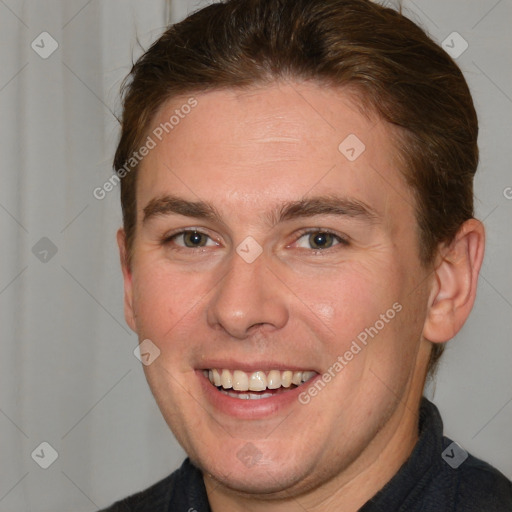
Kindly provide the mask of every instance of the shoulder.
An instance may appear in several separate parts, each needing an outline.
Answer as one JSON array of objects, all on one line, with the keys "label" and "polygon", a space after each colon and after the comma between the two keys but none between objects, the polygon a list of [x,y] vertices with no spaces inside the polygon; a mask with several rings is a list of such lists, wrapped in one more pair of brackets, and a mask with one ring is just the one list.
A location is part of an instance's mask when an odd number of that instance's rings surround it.
[{"label": "shoulder", "polygon": [[444,450],[434,478],[434,486],[438,498],[454,512],[512,512],[512,483],[506,476],[486,462],[464,451],[459,445],[444,436],[443,441]]},{"label": "shoulder", "polygon": [[150,487],[142,491],[115,503],[111,506],[99,512],[128,512],[136,510],[142,512],[157,511],[161,510],[166,511],[177,477],[178,470]]},{"label": "shoulder", "polygon": [[445,472],[450,472],[456,491],[454,498],[454,511],[459,512],[485,511],[490,512],[512,512],[512,482],[499,471],[487,463],[469,454],[467,458],[456,470],[450,467],[445,468]]},{"label": "shoulder", "polygon": [[425,485],[420,486],[423,491],[418,494],[423,496],[422,503],[427,503],[431,506],[420,510],[445,510],[451,512],[512,512],[512,482],[498,470],[489,464],[468,453],[459,445],[443,435],[443,425],[441,417],[436,406],[424,398],[421,405],[420,414],[420,425],[423,420],[426,449],[420,455],[424,455],[428,467],[423,467]]},{"label": "shoulder", "polygon": [[109,507],[99,512],[166,512],[169,510],[187,510],[187,503],[190,498],[201,496],[204,486],[201,473],[187,458],[181,467],[165,478],[144,490],[115,503]]},{"label": "shoulder", "polygon": [[443,423],[437,407],[426,399],[422,399],[419,421],[419,439],[409,458],[393,478],[369,503],[364,512],[374,511],[395,510],[402,512],[512,512],[512,483],[494,467],[470,454],[459,445],[443,435]]}]

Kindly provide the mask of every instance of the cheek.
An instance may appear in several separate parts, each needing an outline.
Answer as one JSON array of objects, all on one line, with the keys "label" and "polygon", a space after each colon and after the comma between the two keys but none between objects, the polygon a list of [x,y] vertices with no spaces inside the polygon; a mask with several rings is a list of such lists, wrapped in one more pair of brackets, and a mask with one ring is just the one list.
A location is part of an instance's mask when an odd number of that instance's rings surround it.
[{"label": "cheek", "polygon": [[300,318],[300,322],[312,329],[316,343],[312,348],[317,350],[321,347],[323,354],[322,360],[326,371],[330,368],[338,377],[334,385],[342,395],[355,397],[370,391],[371,396],[389,393],[387,386],[400,395],[413,367],[421,329],[421,314],[417,297],[410,297],[410,285],[398,261],[395,265],[388,260],[386,265],[355,264],[334,272],[296,280],[293,289],[307,307],[298,301],[294,316]]},{"label": "cheek", "polygon": [[331,324],[336,316],[336,304],[332,302],[319,302],[314,305],[316,314],[319,319],[323,322],[327,324]]},{"label": "cheek", "polygon": [[154,264],[142,266],[134,271],[133,280],[133,305],[138,333],[140,337],[146,337],[159,344],[179,327],[180,322],[186,321],[188,316],[194,314],[194,310],[202,294],[192,278],[169,272],[170,271],[156,261]]},{"label": "cheek", "polygon": [[[395,285],[396,281],[390,278],[393,274],[393,270],[389,268],[385,271],[362,263],[352,264],[319,272],[314,275],[296,276],[288,282],[295,295],[295,313],[300,316],[311,325],[316,325],[323,334],[320,339],[331,338],[335,348],[343,349],[344,344],[350,341],[366,328],[374,324],[393,304],[399,298],[399,291]],[[384,276],[391,281],[384,283]]]}]

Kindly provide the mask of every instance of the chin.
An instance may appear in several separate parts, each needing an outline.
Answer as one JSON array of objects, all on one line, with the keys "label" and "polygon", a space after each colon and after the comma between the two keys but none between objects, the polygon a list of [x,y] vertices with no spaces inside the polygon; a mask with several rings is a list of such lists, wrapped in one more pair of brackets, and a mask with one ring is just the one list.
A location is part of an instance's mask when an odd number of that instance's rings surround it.
[{"label": "chin", "polygon": [[202,471],[207,474],[224,487],[235,493],[247,495],[257,495],[262,499],[276,499],[289,497],[291,488],[305,490],[310,486],[304,485],[305,474],[298,472],[296,467],[291,467],[287,464],[276,468],[276,465],[260,466],[234,470],[230,472],[216,464],[212,468],[203,467],[198,464]]},{"label": "chin", "polygon": [[[221,451],[217,445],[206,457],[191,457],[191,459],[203,472],[225,488],[235,493],[249,495],[258,495],[262,499],[276,499],[290,497],[293,488],[297,494],[315,486],[308,478],[308,475],[312,473],[316,464],[307,462],[308,455],[302,450],[298,450],[292,447],[285,452],[280,444],[272,453],[272,458],[265,457],[262,452],[270,450],[268,445],[260,451],[257,440],[253,443],[249,442],[236,451],[227,446]],[[301,454],[301,460],[297,459],[293,454]]]}]

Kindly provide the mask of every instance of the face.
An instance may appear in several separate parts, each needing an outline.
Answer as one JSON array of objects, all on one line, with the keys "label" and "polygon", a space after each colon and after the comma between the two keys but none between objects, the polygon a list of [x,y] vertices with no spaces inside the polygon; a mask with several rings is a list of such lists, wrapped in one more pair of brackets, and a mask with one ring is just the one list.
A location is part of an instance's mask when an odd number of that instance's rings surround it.
[{"label": "face", "polygon": [[[426,271],[420,264],[413,199],[395,163],[391,127],[380,120],[363,117],[345,92],[312,84],[298,83],[200,93],[193,99],[173,99],[160,110],[151,128],[156,145],[140,164],[137,187],[137,222],[131,269],[125,269],[126,317],[141,341],[148,339],[161,351],[159,357],[143,369],[165,419],[190,457],[223,485],[243,492],[262,493],[307,489],[378,455],[397,429],[397,410],[413,393],[422,394],[412,384],[419,370],[417,354],[427,307]],[[156,130],[177,111],[187,112],[167,133]],[[195,107],[182,109],[187,102]]]}]

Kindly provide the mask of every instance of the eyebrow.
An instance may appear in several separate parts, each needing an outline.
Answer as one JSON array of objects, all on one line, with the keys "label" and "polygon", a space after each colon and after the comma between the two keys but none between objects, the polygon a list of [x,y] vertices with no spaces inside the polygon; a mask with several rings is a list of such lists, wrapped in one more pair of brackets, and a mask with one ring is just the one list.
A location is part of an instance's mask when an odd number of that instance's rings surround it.
[{"label": "eyebrow", "polygon": [[[319,215],[326,215],[343,216],[359,219],[371,223],[378,221],[381,217],[377,211],[358,199],[333,195],[323,195],[292,201],[288,201],[274,208],[265,214],[265,219],[270,226],[274,226],[281,222],[288,221],[295,219],[313,217]],[[151,199],[143,210],[143,224],[156,216],[178,215],[213,221],[214,222],[223,223],[222,217],[216,208],[210,203],[203,201],[189,201],[170,194]]]}]

